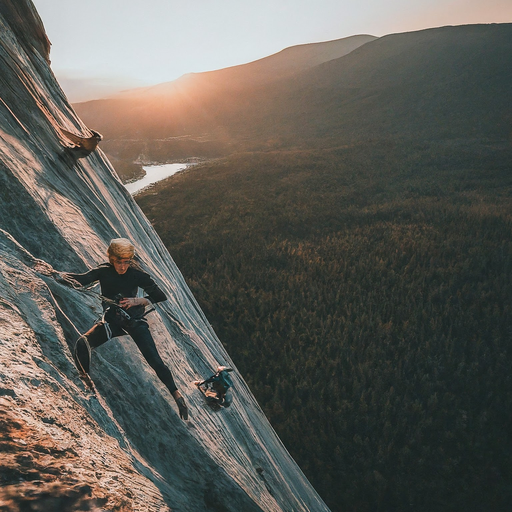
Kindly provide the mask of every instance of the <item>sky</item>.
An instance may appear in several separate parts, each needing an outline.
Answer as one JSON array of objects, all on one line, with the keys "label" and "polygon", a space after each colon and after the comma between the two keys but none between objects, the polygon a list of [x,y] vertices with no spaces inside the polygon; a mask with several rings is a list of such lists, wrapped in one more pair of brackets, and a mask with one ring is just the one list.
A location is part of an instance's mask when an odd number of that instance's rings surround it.
[{"label": "sky", "polygon": [[52,47],[50,56],[53,70],[70,101],[75,102],[104,97],[126,89],[172,81],[187,73],[208,71],[246,63],[268,56],[294,45],[333,40],[360,34],[370,34],[378,37],[393,33],[407,32],[440,26],[482,23],[512,23],[512,0],[179,0],[32,0],[42,19]]}]

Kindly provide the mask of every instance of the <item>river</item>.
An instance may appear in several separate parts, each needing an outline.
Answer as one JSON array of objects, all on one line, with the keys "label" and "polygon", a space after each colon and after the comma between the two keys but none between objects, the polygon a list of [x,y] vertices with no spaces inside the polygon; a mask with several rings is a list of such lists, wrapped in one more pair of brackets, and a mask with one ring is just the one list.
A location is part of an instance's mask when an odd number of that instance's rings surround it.
[{"label": "river", "polygon": [[169,164],[145,166],[143,168],[146,174],[143,178],[134,182],[125,184],[125,187],[132,196],[133,196],[140,192],[141,190],[186,168],[192,164],[180,163],[172,163],[174,164]]}]

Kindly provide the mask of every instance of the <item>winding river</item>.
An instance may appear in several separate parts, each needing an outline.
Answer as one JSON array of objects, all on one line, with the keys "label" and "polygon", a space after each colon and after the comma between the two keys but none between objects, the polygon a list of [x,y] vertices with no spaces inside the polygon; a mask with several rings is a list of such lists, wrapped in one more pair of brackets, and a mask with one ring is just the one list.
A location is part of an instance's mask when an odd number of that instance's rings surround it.
[{"label": "winding river", "polygon": [[186,168],[192,164],[180,163],[172,163],[174,164],[169,164],[145,166],[143,168],[146,174],[142,179],[133,182],[125,184],[125,187],[132,196],[134,196],[145,188]]}]

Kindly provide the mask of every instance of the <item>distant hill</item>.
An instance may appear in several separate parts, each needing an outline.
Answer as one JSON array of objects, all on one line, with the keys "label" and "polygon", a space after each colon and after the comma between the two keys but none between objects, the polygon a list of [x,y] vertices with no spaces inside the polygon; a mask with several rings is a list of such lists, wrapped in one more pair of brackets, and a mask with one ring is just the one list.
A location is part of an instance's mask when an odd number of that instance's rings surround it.
[{"label": "distant hill", "polygon": [[[285,107],[290,116],[282,119],[279,128],[291,140],[300,134],[304,138],[324,139],[330,136],[346,139],[387,138],[395,136],[437,139],[444,138],[474,137],[507,138],[510,133],[511,120],[510,94],[512,82],[512,24],[449,27],[385,36],[356,50],[347,56],[321,65],[295,78],[292,90],[287,91],[288,102]],[[285,93],[282,88],[273,99],[280,106]]]},{"label": "distant hill", "polygon": [[131,98],[140,100],[154,96],[165,96],[179,93],[183,89],[187,87],[202,88],[206,91],[215,88],[223,88],[228,89],[244,87],[267,83],[293,75],[334,59],[344,56],[361,46],[378,38],[370,35],[358,35],[331,41],[299,45],[287,48],[273,55],[245,64],[209,72],[188,74],[175,81],[160,84],[155,86],[135,89],[124,92],[116,96],[117,99]]},{"label": "distant hill", "polygon": [[[148,150],[148,140],[152,140],[148,151],[154,155],[172,151],[175,155],[194,156],[206,154],[214,157],[230,145],[229,137],[225,137],[225,128],[219,130],[215,120],[219,108],[223,108],[231,100],[236,111],[237,97],[243,102],[238,107],[243,110],[245,104],[252,101],[251,94],[255,87],[260,89],[326,62],[346,55],[355,49],[377,38],[370,35],[358,35],[332,41],[300,45],[288,48],[268,57],[246,64],[210,72],[188,74],[172,82],[126,91],[113,98],[74,104],[75,109],[91,121],[105,136],[105,146],[114,150],[116,157],[135,159],[139,152]],[[132,139],[125,145],[121,140],[111,141],[120,138]],[[133,139],[140,140],[138,145]],[[114,149],[120,147],[120,153]]]},{"label": "distant hill", "polygon": [[[476,137],[501,138],[509,136],[512,117],[509,100],[512,81],[512,24],[447,27],[393,35],[371,40],[370,36],[291,48],[273,56],[246,65],[213,72],[186,76],[174,82],[130,93],[114,99],[96,101],[74,105],[80,116],[105,135],[107,149],[115,145],[108,140],[115,138],[118,152],[126,151],[125,144],[118,139],[131,139],[129,147],[133,154],[138,153],[144,140],[144,152],[148,157],[197,156],[203,151],[207,154],[225,153],[241,147],[253,149],[307,144],[322,145],[389,137],[442,138]],[[338,51],[348,51],[348,44],[358,47],[338,58],[330,59]]]}]

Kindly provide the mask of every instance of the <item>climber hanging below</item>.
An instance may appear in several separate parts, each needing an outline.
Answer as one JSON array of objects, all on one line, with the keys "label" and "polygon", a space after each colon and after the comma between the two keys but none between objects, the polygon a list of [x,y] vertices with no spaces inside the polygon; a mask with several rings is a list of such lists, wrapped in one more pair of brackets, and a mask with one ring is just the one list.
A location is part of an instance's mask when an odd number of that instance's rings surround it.
[{"label": "climber hanging below", "polygon": [[[149,274],[140,269],[133,259],[135,251],[131,242],[123,237],[111,241],[107,252],[109,261],[83,274],[59,273],[58,280],[66,284],[76,282],[83,287],[99,280],[101,290],[104,313],[102,319],[77,340],[74,353],[75,361],[79,370],[88,377],[91,349],[96,348],[113,338],[127,334],[131,336],[146,360],[169,390],[178,405],[180,417],[188,420],[188,409],[182,396],[177,388],[170,370],[166,367],[157,350],[145,316],[145,307],[168,299]],[[144,289],[146,297],[137,297],[138,288]]]},{"label": "climber hanging below", "polygon": [[232,397],[230,389],[233,385],[232,380],[228,372],[232,372],[233,370],[225,366],[219,366],[216,373],[207,379],[202,381],[195,381],[194,383],[204,395],[207,401],[208,402],[214,405],[221,406],[226,408],[230,406],[232,402]]}]

